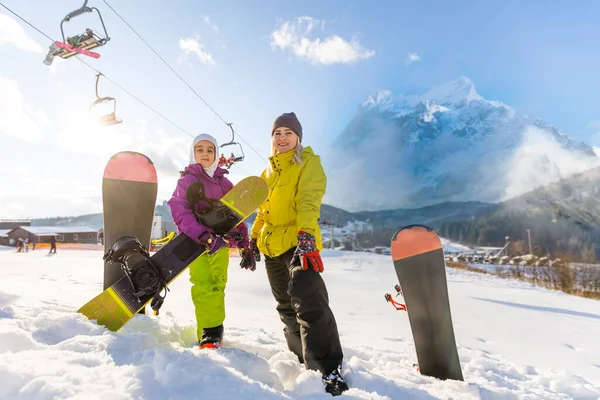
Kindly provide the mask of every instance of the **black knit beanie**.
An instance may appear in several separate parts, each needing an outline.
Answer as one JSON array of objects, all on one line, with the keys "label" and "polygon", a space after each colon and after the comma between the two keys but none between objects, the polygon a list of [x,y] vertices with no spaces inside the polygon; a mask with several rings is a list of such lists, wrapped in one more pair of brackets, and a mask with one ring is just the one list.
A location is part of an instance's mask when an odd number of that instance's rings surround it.
[{"label": "black knit beanie", "polygon": [[290,129],[296,133],[299,138],[300,143],[302,140],[302,127],[294,111],[289,113],[285,113],[276,118],[273,125],[272,132],[272,137],[275,130],[281,127],[285,127]]}]

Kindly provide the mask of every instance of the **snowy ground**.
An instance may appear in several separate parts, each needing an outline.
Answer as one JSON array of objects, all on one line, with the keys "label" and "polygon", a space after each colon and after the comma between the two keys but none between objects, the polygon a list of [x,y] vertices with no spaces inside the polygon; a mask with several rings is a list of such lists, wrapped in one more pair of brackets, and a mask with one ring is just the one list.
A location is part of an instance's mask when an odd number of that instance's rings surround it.
[{"label": "snowy ground", "polygon": [[[109,332],[76,313],[76,309],[101,290],[102,264],[100,251],[63,250],[51,257],[43,251],[16,254],[13,249],[2,248],[0,254],[0,399],[86,398],[137,399],[201,398],[206,399],[327,399],[317,373],[305,371],[286,348],[262,262],[255,272],[240,270],[238,258],[232,258],[227,295],[226,344],[217,351],[192,349],[196,341],[192,306],[186,273],[174,282],[159,316],[138,316],[118,333]],[[396,280],[390,257],[375,254],[326,251],[324,278],[327,282],[332,306],[338,322],[345,355],[344,371],[351,388],[342,398],[369,399],[600,399],[600,302],[576,297],[486,275],[448,269],[449,288],[456,335],[465,382],[441,381],[420,375],[413,367],[416,357],[407,316],[384,301],[384,293],[393,291]]]}]

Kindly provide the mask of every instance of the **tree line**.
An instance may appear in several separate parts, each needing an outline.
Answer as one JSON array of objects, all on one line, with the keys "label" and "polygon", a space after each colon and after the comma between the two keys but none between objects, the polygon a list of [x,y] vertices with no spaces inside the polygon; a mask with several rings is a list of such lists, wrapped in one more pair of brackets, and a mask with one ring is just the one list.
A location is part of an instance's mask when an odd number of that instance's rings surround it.
[{"label": "tree line", "polygon": [[529,253],[529,241],[527,230],[530,229],[532,253],[540,257],[548,255],[576,262],[594,263],[600,259],[600,227],[592,227],[571,218],[562,218],[559,214],[550,218],[546,215],[538,215],[521,211],[510,211],[500,214],[493,214],[469,220],[441,223],[438,231],[440,235],[460,243],[481,246],[505,246],[507,236],[511,242],[510,249],[511,255],[521,255]]}]

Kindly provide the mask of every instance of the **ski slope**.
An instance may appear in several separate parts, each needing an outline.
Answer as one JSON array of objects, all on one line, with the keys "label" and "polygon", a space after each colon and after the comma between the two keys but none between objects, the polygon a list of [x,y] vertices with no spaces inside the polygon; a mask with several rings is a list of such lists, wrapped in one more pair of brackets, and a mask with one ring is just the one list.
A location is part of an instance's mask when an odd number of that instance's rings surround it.
[{"label": "ski slope", "polygon": [[[44,250],[18,254],[13,247],[0,250],[0,399],[112,398],[118,399],[328,399],[318,373],[305,370],[287,350],[262,261],[254,272],[239,269],[239,257],[232,257],[226,299],[225,346],[218,350],[197,350],[193,309],[187,272],[174,282],[159,316],[137,316],[118,333],[109,332],[74,311],[102,289],[102,266],[101,251],[60,250],[50,257]],[[331,305],[337,319],[345,355],[343,369],[351,389],[339,398],[368,399],[600,399],[600,302],[578,298],[521,283],[448,268],[449,291],[456,336],[465,382],[441,381],[420,375],[413,366],[416,357],[407,316],[384,301],[384,294],[392,291],[396,280],[390,257],[367,253],[325,251],[325,270],[323,277],[328,285]]]}]

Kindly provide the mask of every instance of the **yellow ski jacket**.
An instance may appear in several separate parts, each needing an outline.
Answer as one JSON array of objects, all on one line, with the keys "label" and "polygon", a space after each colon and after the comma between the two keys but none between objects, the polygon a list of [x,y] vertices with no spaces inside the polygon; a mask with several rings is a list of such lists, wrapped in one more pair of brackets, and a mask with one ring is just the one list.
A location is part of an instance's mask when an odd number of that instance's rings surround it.
[{"label": "yellow ski jacket", "polygon": [[291,248],[297,246],[297,235],[300,230],[313,234],[316,240],[317,250],[322,251],[322,239],[318,222],[322,198],[325,194],[327,181],[319,156],[314,154],[310,146],[302,150],[302,165],[293,164],[294,151],[268,157],[274,171],[268,178],[265,171],[260,175],[267,183],[269,187],[268,197],[258,210],[256,219],[251,230],[251,238],[256,238],[260,252],[270,257],[275,257],[281,255]]}]

